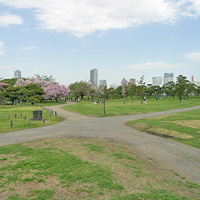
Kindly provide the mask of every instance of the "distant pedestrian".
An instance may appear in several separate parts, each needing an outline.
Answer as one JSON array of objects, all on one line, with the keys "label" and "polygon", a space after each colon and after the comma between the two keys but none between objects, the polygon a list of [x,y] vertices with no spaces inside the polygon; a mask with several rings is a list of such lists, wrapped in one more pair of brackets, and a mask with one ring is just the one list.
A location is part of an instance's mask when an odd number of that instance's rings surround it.
[{"label": "distant pedestrian", "polygon": [[77,102],[80,102],[80,99],[78,98]]},{"label": "distant pedestrian", "polygon": [[147,100],[145,95],[144,98],[144,104],[146,104]]}]

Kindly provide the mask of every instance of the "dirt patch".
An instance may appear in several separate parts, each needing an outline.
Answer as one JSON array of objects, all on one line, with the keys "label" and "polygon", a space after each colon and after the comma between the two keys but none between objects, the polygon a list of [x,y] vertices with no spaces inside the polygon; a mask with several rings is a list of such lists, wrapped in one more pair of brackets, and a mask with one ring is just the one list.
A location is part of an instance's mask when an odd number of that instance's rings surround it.
[{"label": "dirt patch", "polygon": [[162,135],[167,137],[167,136],[171,137],[175,137],[181,139],[189,139],[194,137],[190,135],[185,133],[172,130],[170,130],[158,127],[154,127],[146,129],[148,131],[151,133],[151,132],[153,133],[157,133],[161,135],[162,137]]},{"label": "dirt patch", "polygon": [[181,115],[179,114],[170,114],[168,115],[163,115],[149,118],[147,119],[161,119],[173,116]]},{"label": "dirt patch", "polygon": [[179,125],[186,126],[192,128],[196,128],[200,129],[200,120],[180,120],[178,121],[174,121],[172,122]]}]

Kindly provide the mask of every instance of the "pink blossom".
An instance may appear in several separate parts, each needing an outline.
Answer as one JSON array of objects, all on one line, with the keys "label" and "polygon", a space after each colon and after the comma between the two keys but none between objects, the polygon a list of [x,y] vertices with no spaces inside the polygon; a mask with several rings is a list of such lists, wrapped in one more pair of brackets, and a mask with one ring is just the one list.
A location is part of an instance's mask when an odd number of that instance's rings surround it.
[{"label": "pink blossom", "polygon": [[2,87],[8,85],[10,85],[5,83],[0,83],[0,89],[4,90],[4,91],[6,90]]},{"label": "pink blossom", "polygon": [[67,86],[61,85],[57,83],[58,84],[52,84],[44,88],[45,96],[44,94],[45,99],[51,98],[55,98],[56,100],[61,97],[67,97],[65,96],[69,95],[70,90]]}]

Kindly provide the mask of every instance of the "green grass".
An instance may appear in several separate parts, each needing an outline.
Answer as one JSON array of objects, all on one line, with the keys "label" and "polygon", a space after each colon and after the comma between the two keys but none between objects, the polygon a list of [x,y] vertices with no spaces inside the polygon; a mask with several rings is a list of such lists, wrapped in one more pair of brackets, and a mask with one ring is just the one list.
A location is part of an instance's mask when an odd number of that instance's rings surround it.
[{"label": "green grass", "polygon": [[[178,113],[170,115],[166,115],[162,116],[143,119],[127,122],[126,124],[144,132],[154,134],[159,133],[155,130],[159,130],[161,127],[161,130],[169,130],[168,132],[172,134],[175,130],[178,135],[171,135],[174,137],[168,137],[171,139],[200,149],[200,110],[193,110],[195,111],[190,111]],[[165,137],[169,134],[165,133]]]},{"label": "green grass", "polygon": [[[51,117],[49,112],[43,109],[38,106],[34,106],[28,105],[29,106],[23,105],[24,106],[19,106],[13,105],[15,106],[0,106],[0,133],[8,132],[13,131],[25,129],[32,128],[40,127],[57,123],[58,122],[62,121],[62,117],[58,116],[51,115]],[[32,119],[33,117],[33,111],[35,110],[42,110],[43,116],[45,120],[45,124],[44,122],[43,125],[41,121],[31,121],[31,126],[28,119]],[[13,128],[11,128],[11,121],[12,119]],[[42,105],[44,106],[49,105],[49,103],[45,104]],[[16,113],[16,117],[15,119],[15,115]],[[25,121],[25,117],[26,115],[26,119]]]},{"label": "green grass", "polygon": [[200,105],[200,97],[190,97],[186,100],[183,100],[180,104],[177,98],[173,99],[174,98],[164,98],[161,100],[155,100],[155,98],[150,98],[147,100],[147,104],[141,104],[140,99],[141,98],[136,97],[134,102],[133,104],[131,100],[130,97],[124,106],[124,100],[122,99],[110,100],[106,101],[106,115],[104,115],[104,111],[103,102],[102,104],[101,100],[99,104],[94,104],[94,102],[89,102],[86,100],[82,100],[81,102],[77,103],[74,105],[63,107],[65,109],[69,111],[75,112],[88,116],[95,116],[102,117],[107,116],[128,115],[132,114],[133,115],[135,114],[146,113],[163,111],[182,108],[190,107]]},{"label": "green grass", "polygon": [[0,148],[0,158],[8,158],[0,160],[0,192],[0,198],[12,200],[41,199],[41,200],[52,199],[112,199],[110,200],[123,199],[127,200],[136,199],[153,199],[176,200],[197,199],[200,188],[198,184],[187,181],[169,171],[160,170],[158,166],[149,162],[149,158],[141,160],[133,153],[128,150],[124,147],[118,146],[111,143],[96,140],[80,139],[55,139],[53,140],[44,140],[5,146]]}]

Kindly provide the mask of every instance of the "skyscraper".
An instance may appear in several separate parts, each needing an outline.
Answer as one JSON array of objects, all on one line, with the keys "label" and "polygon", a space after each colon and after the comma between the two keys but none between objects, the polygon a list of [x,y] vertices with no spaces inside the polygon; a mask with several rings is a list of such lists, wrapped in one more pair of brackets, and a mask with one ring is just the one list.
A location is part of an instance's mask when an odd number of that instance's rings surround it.
[{"label": "skyscraper", "polygon": [[100,80],[99,83],[100,86],[107,86],[107,81],[105,80]]},{"label": "skyscraper", "polygon": [[152,77],[152,85],[154,86],[158,85],[156,86],[161,86],[162,84],[162,77]]},{"label": "skyscraper", "polygon": [[174,81],[174,74],[172,73],[164,73],[164,83],[162,84],[165,84],[169,82]]},{"label": "skyscraper", "polygon": [[98,85],[98,69],[94,69],[90,70],[90,83],[94,85]]},{"label": "skyscraper", "polygon": [[21,78],[21,71],[20,70],[16,70],[15,72],[14,70],[14,78]]}]

